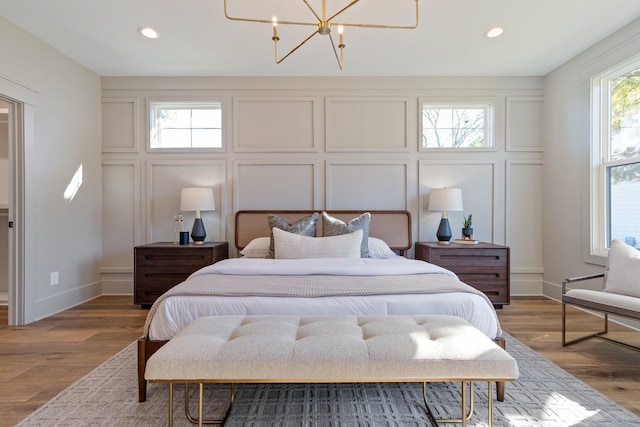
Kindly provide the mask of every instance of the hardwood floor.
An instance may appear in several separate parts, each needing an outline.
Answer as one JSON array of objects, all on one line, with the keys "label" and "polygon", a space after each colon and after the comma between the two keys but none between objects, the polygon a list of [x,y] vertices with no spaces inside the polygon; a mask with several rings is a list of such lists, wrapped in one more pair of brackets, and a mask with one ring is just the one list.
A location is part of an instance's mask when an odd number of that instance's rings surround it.
[{"label": "hardwood floor", "polygon": [[[141,335],[147,311],[132,304],[132,297],[105,296],[24,327],[7,327],[7,307],[0,307],[0,314],[3,318],[0,333],[0,426],[13,426],[31,412],[136,339]],[[503,329],[514,337],[640,416],[640,362],[640,353],[602,340],[590,340],[567,347],[561,347],[561,305],[557,302],[541,298],[512,298],[511,304],[499,309],[498,313]],[[571,308],[568,323],[578,331],[597,330],[602,320]],[[613,324],[610,329],[619,338],[640,346],[640,333]]]}]

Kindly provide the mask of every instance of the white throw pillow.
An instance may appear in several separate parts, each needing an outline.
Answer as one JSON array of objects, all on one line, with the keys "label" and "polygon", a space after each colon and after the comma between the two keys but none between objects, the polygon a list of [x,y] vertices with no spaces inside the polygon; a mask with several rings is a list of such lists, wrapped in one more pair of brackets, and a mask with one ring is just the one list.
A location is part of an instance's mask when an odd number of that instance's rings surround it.
[{"label": "white throw pillow", "polygon": [[605,291],[628,296],[640,297],[640,251],[633,247],[617,239],[612,241],[607,262],[607,269],[605,283]]},{"label": "white throw pillow", "polygon": [[325,258],[360,258],[360,250],[362,239],[362,230],[357,230],[352,233],[337,236],[327,237],[310,237],[287,232],[275,227],[273,229],[275,259]]},{"label": "white throw pillow", "polygon": [[246,247],[240,251],[240,254],[248,258],[266,258],[268,255],[270,244],[270,237],[261,237],[252,239]]},{"label": "white throw pillow", "polygon": [[369,258],[386,258],[393,257],[397,255],[382,239],[375,238],[373,237],[369,237],[368,240],[369,254]]}]

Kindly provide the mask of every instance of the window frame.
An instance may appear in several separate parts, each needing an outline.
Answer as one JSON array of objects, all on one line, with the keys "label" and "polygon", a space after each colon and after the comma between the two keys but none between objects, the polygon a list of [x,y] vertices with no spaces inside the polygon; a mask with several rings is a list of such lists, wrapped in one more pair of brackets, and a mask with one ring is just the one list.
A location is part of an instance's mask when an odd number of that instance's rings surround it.
[{"label": "window frame", "polygon": [[607,257],[609,248],[611,220],[609,212],[610,197],[608,168],[637,162],[638,158],[615,160],[609,160],[611,142],[609,126],[611,116],[609,83],[616,78],[640,68],[640,54],[625,60],[592,77],[590,84],[591,106],[590,163],[590,211],[589,234],[589,251],[591,256],[600,257]]},{"label": "window frame", "polygon": [[[191,153],[214,152],[225,152],[227,147],[226,136],[228,127],[225,118],[226,104],[224,100],[220,98],[194,99],[180,98],[182,99],[170,99],[162,98],[160,99],[149,99],[147,104],[148,112],[148,127],[147,150],[154,153],[161,152],[184,152]],[[154,135],[156,131],[156,115],[159,108],[172,106],[179,107],[191,107],[191,109],[211,106],[209,107],[219,106],[221,117],[221,147],[153,147]]]},{"label": "window frame", "polygon": [[[469,98],[445,99],[436,99],[425,97],[419,98],[418,149],[422,152],[477,152],[496,151],[498,149],[495,138],[495,130],[496,110],[495,101],[490,98],[473,99]],[[485,146],[481,147],[423,147],[424,126],[423,124],[425,107],[435,109],[439,108],[443,109],[470,108],[481,108],[485,109],[485,126],[484,130]]]}]

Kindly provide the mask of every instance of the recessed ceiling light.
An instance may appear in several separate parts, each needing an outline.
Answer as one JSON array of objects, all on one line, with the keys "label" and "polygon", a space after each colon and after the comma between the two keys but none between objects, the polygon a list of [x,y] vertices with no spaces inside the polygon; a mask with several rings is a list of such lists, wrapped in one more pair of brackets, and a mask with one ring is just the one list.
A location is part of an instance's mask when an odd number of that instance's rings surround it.
[{"label": "recessed ceiling light", "polygon": [[143,36],[151,39],[155,39],[159,37],[159,33],[154,29],[148,26],[138,27],[138,32],[143,35]]},{"label": "recessed ceiling light", "polygon": [[503,34],[504,31],[503,28],[499,27],[494,27],[487,31],[486,36],[490,38],[494,38],[499,36]]}]

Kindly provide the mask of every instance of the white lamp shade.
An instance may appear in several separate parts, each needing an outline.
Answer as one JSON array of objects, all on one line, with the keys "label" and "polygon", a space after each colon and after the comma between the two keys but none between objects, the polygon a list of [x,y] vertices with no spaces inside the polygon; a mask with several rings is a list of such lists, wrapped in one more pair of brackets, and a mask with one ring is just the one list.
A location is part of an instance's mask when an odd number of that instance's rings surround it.
[{"label": "white lamp shade", "polygon": [[428,209],[432,211],[463,211],[462,193],[460,188],[442,188],[440,189],[432,189],[430,195]]},{"label": "white lamp shade", "polygon": [[180,211],[211,211],[215,210],[215,204],[214,200],[213,189],[211,188],[189,187],[191,188],[182,188],[181,194]]}]

